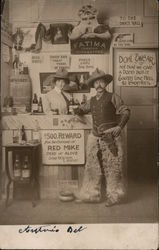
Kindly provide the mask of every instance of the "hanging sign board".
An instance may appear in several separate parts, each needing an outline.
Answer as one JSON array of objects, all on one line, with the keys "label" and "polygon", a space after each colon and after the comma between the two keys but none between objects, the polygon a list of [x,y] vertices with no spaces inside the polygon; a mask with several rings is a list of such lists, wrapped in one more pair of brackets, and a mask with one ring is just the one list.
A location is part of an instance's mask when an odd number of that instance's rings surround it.
[{"label": "hanging sign board", "polygon": [[31,60],[32,64],[42,64],[44,61],[44,56],[42,55],[32,55]]},{"label": "hanging sign board", "polygon": [[110,45],[110,41],[108,38],[107,40],[102,38],[97,38],[98,37],[94,38],[89,38],[85,39],[79,38],[81,39],[72,40],[70,41],[71,45],[71,54],[101,54],[106,53],[109,49]]},{"label": "hanging sign board", "polygon": [[68,55],[50,55],[50,68],[55,71],[59,68],[61,67],[65,68],[69,68],[70,66],[70,56]]},{"label": "hanging sign board", "polygon": [[82,55],[84,56],[77,55],[79,56],[72,56],[71,64],[73,68],[74,68],[80,71],[86,71],[93,70],[94,68],[94,58],[91,57],[93,56],[86,55]]},{"label": "hanging sign board", "polygon": [[151,52],[143,51],[142,52],[138,51],[135,51],[131,52],[118,52],[117,57],[117,84],[121,86],[142,87],[152,87],[156,85],[156,58],[155,53]]},{"label": "hanging sign board", "polygon": [[42,148],[43,160],[43,164],[50,165],[75,165],[84,164],[85,160],[84,145],[84,131],[82,130],[44,130],[46,131],[41,131],[42,133]]},{"label": "hanging sign board", "polygon": [[141,16],[112,16],[111,18],[110,16],[109,22],[109,26],[112,27],[141,27],[142,25],[142,21]]},{"label": "hanging sign board", "polygon": [[132,32],[131,34],[127,33],[116,33],[113,40],[113,46],[116,47],[121,47],[132,46],[134,42],[134,35]]}]

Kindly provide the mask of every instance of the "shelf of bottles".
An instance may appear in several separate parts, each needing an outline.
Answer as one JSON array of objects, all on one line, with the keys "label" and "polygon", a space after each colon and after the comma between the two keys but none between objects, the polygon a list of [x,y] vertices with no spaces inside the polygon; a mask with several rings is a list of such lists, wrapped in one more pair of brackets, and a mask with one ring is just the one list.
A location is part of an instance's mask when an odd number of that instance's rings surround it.
[{"label": "shelf of bottles", "polygon": [[[68,111],[67,114],[69,115],[74,114],[74,109],[78,108],[80,105],[84,105],[85,104],[87,100],[87,96],[84,94],[83,93],[81,104],[78,99],[74,99],[74,97],[73,93],[70,93],[70,98],[68,107]],[[33,97],[32,104],[32,114],[35,115],[40,114],[44,114],[43,107],[42,99],[43,98],[39,97],[39,101],[37,95],[35,92]],[[59,110],[56,108],[52,110],[52,114],[55,115],[59,115]]]}]

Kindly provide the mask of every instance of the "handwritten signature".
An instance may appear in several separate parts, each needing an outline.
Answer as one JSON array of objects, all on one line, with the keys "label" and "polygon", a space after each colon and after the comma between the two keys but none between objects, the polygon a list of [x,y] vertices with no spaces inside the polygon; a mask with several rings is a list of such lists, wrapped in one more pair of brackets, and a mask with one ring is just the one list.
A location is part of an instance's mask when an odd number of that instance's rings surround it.
[{"label": "handwritten signature", "polygon": [[[55,226],[57,225],[42,225],[37,227],[33,227],[29,225],[28,224],[25,228],[21,228],[17,231],[21,234],[24,233],[36,233],[34,234],[42,233],[51,232],[55,233],[59,233],[60,231],[60,229]],[[66,228],[66,232],[69,233],[79,233],[86,229],[88,227],[79,226],[77,227],[73,226],[69,226]]]}]

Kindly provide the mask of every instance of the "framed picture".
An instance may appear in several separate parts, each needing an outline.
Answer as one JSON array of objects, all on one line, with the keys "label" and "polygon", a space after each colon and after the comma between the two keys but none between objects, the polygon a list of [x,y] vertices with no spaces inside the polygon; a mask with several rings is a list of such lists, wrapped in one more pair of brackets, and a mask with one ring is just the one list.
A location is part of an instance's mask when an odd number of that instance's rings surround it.
[{"label": "framed picture", "polygon": [[[88,87],[87,81],[89,77],[89,72],[69,72],[69,78],[70,80],[69,85],[65,85],[64,88],[65,91],[72,92],[77,92],[82,93],[89,92],[90,90],[89,85]],[[40,83],[41,93],[44,94],[48,92],[55,87],[54,76],[55,76],[55,72],[46,72],[44,73],[40,73]]]},{"label": "framed picture", "polygon": [[65,23],[61,24],[61,23],[57,24],[50,24],[50,29],[49,31],[51,35],[51,40],[52,44],[67,44],[69,42],[69,38],[68,34],[70,33],[73,28],[73,25]]},{"label": "framed picture", "polygon": [[55,85],[54,81],[54,77],[55,73],[51,73],[53,72],[49,73],[40,73],[40,85],[41,93],[44,94],[48,92],[52,89],[53,89]]}]

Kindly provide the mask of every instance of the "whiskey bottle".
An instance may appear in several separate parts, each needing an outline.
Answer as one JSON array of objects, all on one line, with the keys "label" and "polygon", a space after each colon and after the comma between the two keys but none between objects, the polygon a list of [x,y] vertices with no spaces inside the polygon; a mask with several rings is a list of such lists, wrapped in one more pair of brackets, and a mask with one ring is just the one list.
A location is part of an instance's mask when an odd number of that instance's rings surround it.
[{"label": "whiskey bottle", "polygon": [[7,95],[4,99],[3,106],[3,111],[6,112],[7,110],[8,103],[8,99]]},{"label": "whiskey bottle", "polygon": [[27,62],[24,62],[23,67],[23,74],[28,74],[29,73],[27,64],[25,63]]},{"label": "whiskey bottle", "polygon": [[84,78],[83,74],[81,74],[79,84],[80,82],[80,89],[82,89],[84,82]]},{"label": "whiskey bottle", "polygon": [[29,162],[27,154],[24,159],[24,161],[22,169],[22,177],[23,179],[27,179],[30,178],[30,167]]},{"label": "whiskey bottle", "polygon": [[80,88],[80,82],[77,75],[75,77],[75,82],[79,91]]},{"label": "whiskey bottle", "polygon": [[21,177],[21,168],[20,164],[19,155],[16,155],[15,158],[15,160],[13,168],[13,174],[15,179],[20,179]]},{"label": "whiskey bottle", "polygon": [[68,111],[69,109],[69,114],[73,114],[74,100],[73,95],[73,93],[69,102],[69,106]]},{"label": "whiskey bottle", "polygon": [[81,105],[84,105],[86,103],[87,99],[85,94],[83,94],[82,98]]},{"label": "whiskey bottle", "polygon": [[7,110],[8,112],[12,112],[13,104],[13,98],[14,97],[10,96],[8,98],[8,106]]},{"label": "whiskey bottle", "polygon": [[24,125],[22,125],[21,132],[21,138],[22,142],[26,142],[26,135]]},{"label": "whiskey bottle", "polygon": [[32,111],[33,113],[37,113],[38,111],[38,101],[37,96],[35,93],[34,96],[32,103]]},{"label": "whiskey bottle", "polygon": [[73,109],[75,109],[79,107],[80,105],[80,104],[78,100],[79,99],[75,99],[74,106],[73,104]]},{"label": "whiskey bottle", "polygon": [[43,113],[43,109],[42,98],[40,96],[38,104],[38,111],[39,113]]},{"label": "whiskey bottle", "polygon": [[19,64],[19,74],[23,74],[23,63],[21,61]]}]

